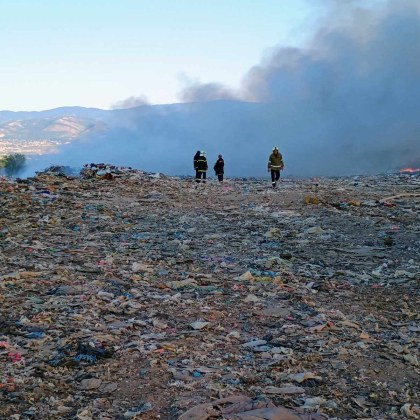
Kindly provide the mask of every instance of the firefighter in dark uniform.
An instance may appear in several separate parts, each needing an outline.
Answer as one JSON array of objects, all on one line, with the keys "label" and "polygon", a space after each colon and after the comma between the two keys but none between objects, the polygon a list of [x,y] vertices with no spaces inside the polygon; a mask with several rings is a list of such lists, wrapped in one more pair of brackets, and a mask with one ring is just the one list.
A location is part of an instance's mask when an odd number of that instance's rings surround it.
[{"label": "firefighter in dark uniform", "polygon": [[284,165],[283,158],[277,147],[274,147],[272,153],[269,158],[268,165],[268,171],[271,172],[272,187],[275,188],[277,183],[278,180],[279,182],[280,175],[280,171],[284,169]]},{"label": "firefighter in dark uniform", "polygon": [[224,161],[222,157],[222,155],[218,155],[218,159],[215,164],[214,167],[215,174],[218,176],[218,180],[221,182],[223,181],[224,169]]},{"label": "firefighter in dark uniform", "polygon": [[196,183],[200,183],[201,178],[203,181],[201,182],[206,183],[206,173],[208,169],[208,166],[206,156],[204,151],[201,151],[199,156],[196,161]]}]

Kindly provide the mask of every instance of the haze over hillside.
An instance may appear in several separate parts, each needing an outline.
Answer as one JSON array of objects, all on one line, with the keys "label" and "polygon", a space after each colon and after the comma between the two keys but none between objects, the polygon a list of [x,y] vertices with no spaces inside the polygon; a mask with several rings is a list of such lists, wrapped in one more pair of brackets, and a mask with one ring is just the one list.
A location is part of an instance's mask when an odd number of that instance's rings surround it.
[{"label": "haze over hillside", "polygon": [[[51,153],[58,153],[60,145],[68,143],[80,137],[104,130],[105,126],[103,122],[85,117],[65,113],[57,116],[50,116],[56,114],[56,109],[42,113],[22,113],[0,112],[0,154],[23,153],[29,157],[33,155],[43,155]],[[15,119],[18,115],[19,119]]]},{"label": "haze over hillside", "polygon": [[64,115],[59,117],[48,117],[37,119],[28,119],[7,121],[0,124],[0,138],[7,139],[23,140],[48,139],[70,139],[75,138],[93,131],[99,130],[104,127],[97,121],[70,115]]}]

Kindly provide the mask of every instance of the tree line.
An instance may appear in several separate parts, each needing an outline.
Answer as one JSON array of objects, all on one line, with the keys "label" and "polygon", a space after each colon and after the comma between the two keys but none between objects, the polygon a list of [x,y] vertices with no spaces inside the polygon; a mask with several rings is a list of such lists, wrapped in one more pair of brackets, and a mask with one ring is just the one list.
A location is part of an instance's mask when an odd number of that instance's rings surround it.
[{"label": "tree line", "polygon": [[0,157],[0,172],[3,172],[5,175],[10,177],[16,175],[24,168],[26,163],[26,159],[25,155],[19,153],[15,153]]}]

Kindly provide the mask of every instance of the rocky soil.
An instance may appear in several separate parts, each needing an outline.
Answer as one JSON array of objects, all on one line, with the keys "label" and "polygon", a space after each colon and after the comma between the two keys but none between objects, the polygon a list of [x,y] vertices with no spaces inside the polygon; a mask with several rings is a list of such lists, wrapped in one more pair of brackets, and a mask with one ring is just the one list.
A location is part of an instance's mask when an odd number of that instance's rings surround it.
[{"label": "rocky soil", "polygon": [[283,180],[276,190],[271,189],[269,180],[232,180],[196,185],[192,180],[155,176],[134,170],[117,170],[110,176],[96,176],[86,179],[44,174],[20,182],[0,180],[0,418],[27,419],[176,419],[195,406],[211,408],[204,414],[193,411],[182,419],[230,418],[246,419],[239,408],[228,415],[215,400],[236,396],[251,411],[261,406],[291,408],[296,418],[310,418],[310,412],[330,418],[417,418],[420,414],[419,319],[420,177],[404,175],[321,179]]}]

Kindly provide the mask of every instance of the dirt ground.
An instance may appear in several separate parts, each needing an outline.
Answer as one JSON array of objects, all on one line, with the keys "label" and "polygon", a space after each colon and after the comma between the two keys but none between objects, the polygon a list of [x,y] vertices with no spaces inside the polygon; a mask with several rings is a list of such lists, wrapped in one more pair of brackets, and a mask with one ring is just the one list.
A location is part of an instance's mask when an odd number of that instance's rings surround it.
[{"label": "dirt ground", "polygon": [[314,179],[286,179],[273,191],[268,180],[232,180],[196,185],[192,180],[150,176],[129,170],[113,180],[64,178],[45,175],[18,183],[3,179],[0,183],[0,410],[1,418],[30,419],[175,419],[196,405],[232,395],[270,399],[276,406],[322,413],[331,418],[416,418],[420,413],[419,322],[420,178],[400,175]]}]

